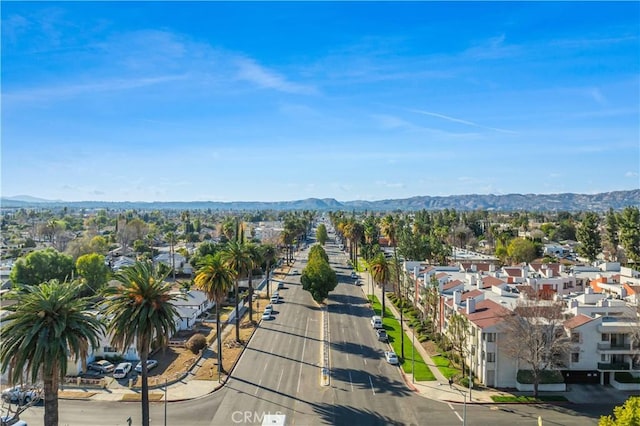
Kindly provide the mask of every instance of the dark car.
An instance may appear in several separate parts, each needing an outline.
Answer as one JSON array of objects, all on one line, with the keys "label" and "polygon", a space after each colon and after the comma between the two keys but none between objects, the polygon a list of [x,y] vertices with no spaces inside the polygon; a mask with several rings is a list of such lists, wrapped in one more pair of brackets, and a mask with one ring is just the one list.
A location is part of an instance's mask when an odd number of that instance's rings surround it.
[{"label": "dark car", "polygon": [[385,330],[383,329],[377,329],[376,332],[377,336],[379,341],[384,342],[388,342],[388,336]]}]

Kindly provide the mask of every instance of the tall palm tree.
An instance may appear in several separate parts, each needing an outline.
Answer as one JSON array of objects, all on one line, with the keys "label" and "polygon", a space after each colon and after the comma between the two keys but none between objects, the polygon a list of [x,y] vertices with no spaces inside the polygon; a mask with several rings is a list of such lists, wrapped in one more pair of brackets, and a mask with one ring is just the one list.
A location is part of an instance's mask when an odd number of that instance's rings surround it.
[{"label": "tall palm tree", "polygon": [[207,295],[208,299],[215,302],[216,318],[216,325],[218,368],[219,377],[222,372],[222,344],[220,324],[220,306],[229,291],[233,286],[235,276],[234,271],[223,261],[220,251],[214,255],[207,255],[200,264],[195,279],[195,288],[204,291]]},{"label": "tall palm tree", "polygon": [[396,282],[395,288],[397,296],[400,298],[400,313],[401,335],[401,357],[404,358],[404,340],[403,321],[404,301],[402,297],[402,293],[400,290],[400,266],[397,255],[397,251],[398,223],[393,215],[386,215],[381,222],[381,232],[388,238],[389,242],[393,246],[394,260],[394,267],[396,278],[395,282]]},{"label": "tall palm tree", "polygon": [[263,260],[266,262],[266,271],[267,293],[267,298],[270,298],[270,271],[271,263],[275,259],[277,252],[276,248],[271,244],[263,244],[261,247]]},{"label": "tall palm tree", "polygon": [[247,255],[249,260],[247,269],[248,275],[249,299],[249,314],[250,322],[254,323],[253,322],[253,295],[254,291],[252,283],[253,274],[253,270],[257,267],[262,263],[262,254],[258,246],[252,243],[249,243],[245,245]]},{"label": "tall palm tree", "polygon": [[0,360],[2,374],[11,366],[10,382],[15,383],[21,382],[23,373],[27,369],[31,382],[36,382],[40,374],[44,382],[44,424],[48,426],[58,426],[58,387],[60,378],[66,374],[69,354],[76,360],[81,359],[84,365],[90,347],[95,348],[99,347],[99,337],[103,332],[103,326],[96,316],[88,313],[89,299],[78,297],[79,286],[69,283],[63,283],[53,280],[36,286],[27,286],[11,295],[17,303],[2,308],[10,312],[3,320],[2,339],[0,343]]},{"label": "tall palm tree", "polygon": [[389,266],[387,261],[383,253],[379,253],[369,263],[370,272],[375,283],[382,285],[382,305],[381,318],[384,318],[385,310],[385,288],[386,284],[389,280],[390,274]]},{"label": "tall palm tree", "polygon": [[113,276],[120,284],[106,290],[105,314],[108,319],[107,329],[110,334],[112,344],[120,350],[125,350],[135,343],[139,356],[142,369],[141,377],[142,381],[142,426],[149,426],[148,368],[147,363],[152,344],[162,347],[167,345],[170,337],[176,330],[176,319],[178,315],[175,305],[171,302],[181,297],[179,293],[172,293],[170,284],[164,281],[168,274],[162,274],[155,270],[150,262],[137,262],[132,265],[122,269]]},{"label": "tall palm tree", "polygon": [[236,341],[240,341],[239,327],[240,323],[240,317],[238,314],[237,307],[239,303],[239,279],[248,269],[250,261],[244,243],[240,241],[229,241],[224,251],[223,249],[221,256],[224,262],[234,271],[235,279],[235,303],[236,307],[235,324]]}]

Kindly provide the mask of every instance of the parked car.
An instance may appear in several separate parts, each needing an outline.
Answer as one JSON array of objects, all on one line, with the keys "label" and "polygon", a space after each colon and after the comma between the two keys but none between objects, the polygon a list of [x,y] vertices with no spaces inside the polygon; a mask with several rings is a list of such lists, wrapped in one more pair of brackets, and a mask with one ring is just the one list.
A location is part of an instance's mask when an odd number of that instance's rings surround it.
[{"label": "parked car", "polygon": [[125,378],[129,373],[131,371],[132,365],[130,362],[124,362],[118,364],[115,369],[113,375],[114,378],[119,379]]},{"label": "parked car", "polygon": [[[157,367],[158,363],[158,361],[157,360],[149,359],[147,361],[147,367],[148,371],[152,370],[153,368]],[[139,373],[143,372],[142,371],[142,365],[139,361],[135,368],[135,371]]]},{"label": "parked car", "polygon": [[16,403],[19,405],[26,405],[30,403],[39,399],[39,393],[34,389],[23,387],[18,385],[14,387],[4,390],[1,395],[2,399],[6,402],[11,403]]},{"label": "parked car", "polygon": [[264,311],[266,312],[263,312],[262,316],[262,320],[270,320],[272,317],[271,318],[271,314],[272,313]]},{"label": "parked car", "polygon": [[382,342],[388,342],[388,336],[385,330],[383,329],[376,329],[376,332],[378,340]]},{"label": "parked car", "polygon": [[99,361],[93,362],[87,365],[88,370],[93,370],[103,374],[107,374],[112,372],[115,368],[115,366],[110,362],[106,360],[103,360]]},{"label": "parked car", "polygon": [[19,419],[19,418],[18,414],[13,415],[9,414],[5,415],[0,417],[0,425],[3,426],[28,426],[26,422]]},{"label": "parked car", "polygon": [[385,358],[388,363],[393,365],[397,365],[399,362],[397,355],[392,351],[385,351]]},{"label": "parked car", "polygon": [[266,306],[263,313],[271,315],[273,310],[273,306],[274,305],[270,304]]},{"label": "parked car", "polygon": [[382,320],[380,316],[373,316],[371,319],[371,324],[374,329],[379,329],[383,328]]},{"label": "parked car", "polygon": [[352,279],[358,279],[359,277],[358,275],[355,271],[350,273],[352,274],[350,275]]},{"label": "parked car", "polygon": [[271,304],[275,304],[279,303],[279,296],[275,294],[273,295],[272,295],[270,300]]},{"label": "parked car", "polygon": [[279,282],[277,288],[280,289],[284,289],[284,284],[283,282]]}]

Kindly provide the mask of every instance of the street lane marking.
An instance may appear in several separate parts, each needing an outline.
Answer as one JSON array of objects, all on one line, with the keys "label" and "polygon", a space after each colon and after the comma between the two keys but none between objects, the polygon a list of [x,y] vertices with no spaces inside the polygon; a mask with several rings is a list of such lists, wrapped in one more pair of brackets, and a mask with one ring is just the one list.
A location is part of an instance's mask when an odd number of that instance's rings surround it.
[{"label": "street lane marking", "polygon": [[303,345],[303,349],[300,362],[300,366],[299,375],[296,393],[297,394],[299,393],[299,389],[301,381],[301,377],[304,359],[304,355],[306,346],[307,337],[309,321],[309,319],[307,316]]},{"label": "street lane marking", "polygon": [[280,386],[284,371],[285,370],[282,370],[280,376],[279,381],[278,379],[278,384],[276,388],[279,391]]},{"label": "street lane marking", "polygon": [[464,423],[464,421],[462,417],[455,411],[455,409],[451,403],[447,403],[447,404],[458,418],[460,421]]},{"label": "street lane marking", "polygon": [[369,379],[371,386],[373,394],[375,395],[375,392],[371,377],[370,375],[369,378]]},{"label": "street lane marking", "polygon": [[353,390],[352,376],[350,370],[349,373],[349,377],[351,388],[352,393],[354,389]]},{"label": "street lane marking", "polygon": [[254,395],[258,394],[257,393],[260,388],[261,382],[262,382],[262,378],[261,378],[258,384],[258,386],[256,386],[256,390],[254,391]]}]

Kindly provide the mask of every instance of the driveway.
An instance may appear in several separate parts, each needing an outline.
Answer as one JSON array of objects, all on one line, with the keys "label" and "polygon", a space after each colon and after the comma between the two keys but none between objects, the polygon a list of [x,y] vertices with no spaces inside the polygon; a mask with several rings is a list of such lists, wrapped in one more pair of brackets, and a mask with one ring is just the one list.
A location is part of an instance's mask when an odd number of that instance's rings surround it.
[{"label": "driveway", "polygon": [[609,386],[604,386],[597,384],[571,384],[567,386],[567,392],[563,393],[564,396],[572,402],[577,404],[612,403],[616,405],[621,405],[631,396],[640,396],[640,392],[634,391],[621,391]]}]

